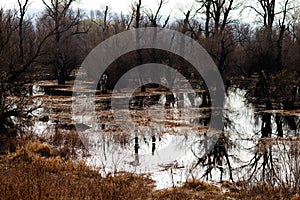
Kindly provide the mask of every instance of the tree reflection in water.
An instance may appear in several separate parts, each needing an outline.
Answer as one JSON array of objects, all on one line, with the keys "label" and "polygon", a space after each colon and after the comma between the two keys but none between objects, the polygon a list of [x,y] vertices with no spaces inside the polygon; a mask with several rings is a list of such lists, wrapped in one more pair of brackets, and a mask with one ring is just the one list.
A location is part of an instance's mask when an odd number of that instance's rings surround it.
[{"label": "tree reflection in water", "polygon": [[[223,133],[221,133],[221,135],[212,149],[207,154],[206,152],[204,156],[200,157],[197,154],[194,150],[192,150],[194,154],[197,159],[197,162],[193,168],[195,168],[198,166],[205,168],[205,172],[202,176],[202,178],[206,178],[206,180],[212,179],[212,170],[215,168],[219,169],[220,173],[220,181],[224,180],[223,179],[223,173],[225,172],[225,168],[224,165],[228,166],[229,177],[232,182],[233,180],[232,169],[228,153],[229,142],[229,138]],[[199,141],[199,144],[201,144],[201,141]]]},{"label": "tree reflection in water", "polygon": [[[226,164],[228,168],[229,180],[233,181],[233,172],[228,152],[228,148],[230,148],[230,144],[229,135],[224,133],[224,129],[220,130],[215,130],[219,136],[216,142],[213,147],[214,148],[208,149],[209,141],[207,141],[207,135],[208,134],[204,133],[204,137],[200,138],[197,142],[199,148],[195,150],[196,149],[191,149],[194,155],[197,159],[196,163],[193,167],[194,170],[198,167],[204,169],[204,174],[201,176],[207,180],[208,180],[213,178],[212,171],[214,169],[218,169],[220,173],[220,181],[224,180],[223,179],[223,174],[226,173]],[[202,95],[202,103],[200,107],[205,108],[211,108],[211,100],[209,96],[208,92],[204,91]],[[215,110],[216,118],[220,118],[217,120],[223,121],[223,110]],[[210,122],[211,117],[207,117],[200,120],[203,122],[203,125],[208,127]],[[225,125],[228,126],[230,125],[230,120],[225,117]],[[208,109],[205,114],[207,116],[211,116],[211,109]]]},{"label": "tree reflection in water", "polygon": [[[299,139],[293,137],[299,137],[300,123],[300,117],[285,115],[273,111],[271,99],[266,99],[262,110],[254,111],[254,118],[256,118],[256,123],[250,125],[253,129],[260,127],[259,131],[240,134],[236,128],[237,122],[227,114],[231,111],[224,112],[226,135],[224,130],[216,143],[209,153],[202,157],[198,155],[203,155],[203,146],[205,146],[204,140],[199,140],[199,150],[192,150],[197,160],[193,168],[199,167],[205,171],[202,178],[215,180],[213,170],[217,168],[220,172],[220,181],[223,181],[223,173],[228,174],[228,179],[238,181],[244,180],[253,183],[262,181],[272,185],[287,184],[292,187],[298,187],[300,180],[300,164],[299,160],[300,152],[299,148],[294,148],[300,144]],[[246,143],[234,142],[234,138],[241,136],[246,138],[239,138],[240,141],[247,140],[252,144],[250,148],[249,145],[242,146]],[[235,151],[239,153],[246,151],[247,159],[234,154]],[[209,118],[203,119],[205,127],[209,125]],[[259,108],[261,104],[253,106]],[[251,123],[249,120],[243,123]],[[233,88],[228,91],[234,92]],[[231,166],[233,162],[234,167]],[[258,101],[262,102],[263,100]]]},{"label": "tree reflection in water", "polygon": [[266,101],[263,109],[259,111],[260,104],[254,105],[257,109],[255,117],[257,121],[261,120],[261,127],[259,132],[252,135],[258,139],[252,139],[253,147],[245,150],[249,152],[252,152],[253,156],[246,164],[242,165],[236,169],[238,173],[242,174],[243,179],[251,183],[262,182],[269,184],[273,186],[280,185],[286,186],[292,188],[299,187],[300,175],[299,164],[299,148],[294,148],[299,145],[299,139],[293,137],[299,137],[299,133],[300,122],[299,117],[291,116],[285,116],[273,110],[271,100],[267,98],[265,99],[259,99],[258,102]]},{"label": "tree reflection in water", "polygon": [[[237,109],[237,111],[228,108],[223,112],[219,112],[218,118],[223,114],[224,124],[224,129],[217,131],[220,137],[210,150],[209,147],[209,140],[205,140],[207,136],[204,129],[200,130],[195,142],[192,147],[182,147],[192,151],[192,155],[195,160],[191,165],[190,173],[197,172],[203,173],[199,177],[208,180],[230,180],[234,182],[243,180],[253,182],[263,181],[273,185],[285,183],[296,186],[300,179],[300,151],[297,147],[300,143],[298,140],[291,137],[299,137],[299,132],[300,122],[299,117],[286,115],[281,112],[273,111],[272,101],[265,101],[263,107],[261,99],[257,105],[248,103],[242,94],[239,101],[245,101],[245,110]],[[164,131],[160,130],[156,129],[145,129],[146,133],[126,133],[113,137],[112,143],[118,143],[124,148],[129,149],[134,154],[133,161],[129,163],[135,167],[143,165],[145,152],[147,152],[155,158],[157,152],[160,157],[161,144],[166,143],[168,139],[164,135]],[[133,100],[132,107],[132,120],[141,123],[147,127],[150,123],[152,118],[146,114],[141,114],[150,106],[157,104],[163,96],[157,95],[150,98],[146,95],[140,96]],[[211,118],[210,99],[206,94],[198,94],[202,99],[202,104],[196,108],[197,115],[191,114],[187,123],[193,126],[204,127],[209,127]],[[165,109],[164,117],[166,122],[173,122],[179,119],[174,116],[173,111],[177,109],[178,117],[182,117],[176,103],[179,98],[183,102],[189,95],[182,96],[174,101],[177,106],[172,105],[174,98],[178,95],[170,95],[169,102],[164,102],[161,107]],[[241,91],[240,89],[231,88],[227,89],[228,95]],[[255,122],[246,116],[242,122],[237,119],[249,114],[250,111]],[[238,126],[249,126],[251,129],[240,130]],[[186,134],[186,140],[190,139],[192,136]],[[103,151],[107,151],[104,144]],[[238,103],[235,99],[232,103]],[[104,139],[104,143],[109,141]],[[177,155],[172,155],[175,159]]]}]

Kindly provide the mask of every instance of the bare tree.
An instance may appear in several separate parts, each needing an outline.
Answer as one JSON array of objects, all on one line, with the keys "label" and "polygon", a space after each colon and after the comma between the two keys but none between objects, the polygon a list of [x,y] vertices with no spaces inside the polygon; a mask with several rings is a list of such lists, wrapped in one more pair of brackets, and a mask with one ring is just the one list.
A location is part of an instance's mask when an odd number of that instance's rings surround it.
[{"label": "bare tree", "polygon": [[[138,0],[138,2],[136,2],[135,17],[135,28],[137,29],[136,33],[136,36],[137,50],[138,48],[137,52],[136,57],[137,55],[137,64],[140,65],[143,63],[142,51],[143,50],[139,49],[140,43],[140,31],[138,30],[140,27],[141,16],[141,12],[142,0]],[[138,72],[139,80],[141,85],[144,85],[144,82],[142,76]]]},{"label": "bare tree", "polygon": [[[267,30],[266,33],[267,39],[270,45],[269,49],[276,49],[276,59],[275,57],[276,64],[274,67],[274,72],[282,70],[282,62],[283,44],[284,34],[287,30],[289,25],[288,24],[288,15],[293,6],[291,5],[292,1],[290,0],[285,0],[281,1],[277,0],[257,0],[259,7],[252,5],[248,6],[262,19],[263,23],[263,27]],[[273,33],[274,29],[274,25],[276,21],[278,18],[278,34]]]},{"label": "bare tree", "polygon": [[24,19],[26,11],[28,4],[28,0],[25,0],[24,4],[19,0],[18,1],[20,15],[19,24],[19,51],[20,59],[23,60],[24,56],[24,26],[23,28],[24,23]]},{"label": "bare tree", "polygon": [[75,53],[71,51],[74,46],[70,48],[71,44],[69,42],[74,36],[78,34],[87,33],[87,30],[80,30],[80,23],[81,15],[79,9],[76,11],[71,10],[71,6],[76,0],[52,0],[48,3],[44,0],[42,0],[46,8],[46,14],[43,16],[42,20],[48,28],[50,32],[54,32],[54,39],[53,41],[54,45],[53,50],[51,53],[51,60],[48,62],[55,66],[57,74],[58,84],[65,84],[66,79],[70,72],[78,65],[80,61]]},{"label": "bare tree", "polygon": [[275,5],[276,1],[274,0],[257,0],[258,4],[261,9],[260,9],[255,6],[248,6],[252,9],[261,17],[263,21],[263,25],[269,29],[271,30],[272,29],[275,18],[276,13],[275,12]]},{"label": "bare tree", "polygon": [[277,71],[281,70],[283,66],[282,67],[282,62],[283,46],[283,42],[284,34],[286,31],[288,27],[286,24],[288,11],[289,10],[288,6],[289,2],[289,0],[286,0],[284,3],[284,5],[282,11],[282,19],[278,21],[279,25],[279,33],[277,41],[277,47],[278,49],[276,61],[277,61],[276,71]]},{"label": "bare tree", "polygon": [[[220,72],[223,76],[224,69],[225,71],[226,61],[230,53],[233,52],[234,46],[234,41],[232,38],[232,29],[228,25],[230,22],[230,13],[235,9],[238,2],[237,0],[231,0],[227,1],[223,0],[195,0],[199,5],[197,12],[204,14],[205,18],[205,24],[204,33],[206,40],[203,41],[206,47],[216,62]],[[212,27],[212,30],[209,29]]]},{"label": "bare tree", "polygon": [[160,25],[161,18],[160,13],[162,6],[167,2],[164,0],[160,0],[158,4],[158,6],[157,10],[153,12],[152,10],[148,11],[146,14],[150,22],[150,26],[155,27],[162,26],[160,27],[165,28],[167,25],[170,18],[170,13],[164,21],[164,23]]},{"label": "bare tree", "polygon": [[141,15],[141,9],[142,1],[140,0],[137,1],[139,2],[136,2],[135,17],[135,28],[139,28],[140,27]]},{"label": "bare tree", "polygon": [[103,15],[103,21],[99,22],[96,20],[94,20],[94,17],[91,18],[92,22],[96,24],[97,26],[102,27],[102,31],[105,32],[108,28],[108,24],[107,20],[108,16],[108,6],[106,6],[104,11],[103,13],[104,17]]},{"label": "bare tree", "polygon": [[129,30],[131,26],[134,19],[134,15],[124,15],[122,12],[120,18],[121,19],[117,18],[117,20],[115,20],[114,24],[115,26],[119,25],[121,26],[121,30],[115,28],[115,33],[118,33],[124,30]]},{"label": "bare tree", "polygon": [[[26,13],[28,6],[28,0],[23,1],[18,1],[19,6],[19,10],[9,10],[5,11],[1,8],[0,13],[0,53],[1,69],[2,71],[0,79],[0,88],[1,92],[0,99],[0,132],[10,136],[16,136],[21,129],[21,128],[16,129],[17,125],[14,121],[23,122],[30,118],[30,114],[36,107],[29,108],[25,106],[31,100],[28,96],[28,91],[24,84],[29,82],[32,77],[28,77],[28,73],[26,74],[27,70],[35,65],[42,52],[42,47],[52,34],[51,32],[43,34],[37,37],[34,26],[29,19],[25,19]],[[15,96],[15,98],[9,98],[9,96]],[[14,116],[15,120],[11,120]]]},{"label": "bare tree", "polygon": [[235,8],[234,4],[236,0],[231,0],[227,1],[223,0],[196,0],[196,2],[200,4],[200,6],[197,11],[198,12],[203,11],[201,12],[205,14],[205,34],[206,38],[208,37],[210,32],[209,29],[209,25],[211,22],[211,18],[213,21],[214,30],[213,32],[216,36],[220,31],[222,32],[225,28],[225,26],[229,23],[230,19],[229,20],[230,12]]},{"label": "bare tree", "polygon": [[205,15],[205,30],[204,28],[205,37],[208,38],[210,34],[210,28],[209,24],[210,26],[211,14],[211,5],[212,1],[210,0],[196,0],[196,2],[200,4],[200,6],[197,10],[197,11],[195,12],[200,13]]}]

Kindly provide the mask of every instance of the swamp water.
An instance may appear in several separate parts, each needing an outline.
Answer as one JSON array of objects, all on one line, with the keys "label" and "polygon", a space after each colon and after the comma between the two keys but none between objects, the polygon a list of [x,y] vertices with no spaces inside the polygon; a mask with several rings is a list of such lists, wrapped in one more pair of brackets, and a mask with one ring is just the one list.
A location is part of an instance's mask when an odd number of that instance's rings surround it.
[{"label": "swamp water", "polygon": [[[38,120],[32,128],[36,133],[48,136],[56,132],[58,124],[65,124],[60,128],[69,127],[76,122],[77,129],[81,127],[80,133],[83,143],[88,146],[89,156],[81,158],[88,164],[97,168],[105,175],[111,172],[127,171],[142,174],[150,174],[152,179],[156,181],[157,189],[165,188],[180,184],[191,178],[199,178],[210,181],[217,182],[221,180],[228,180],[237,181],[250,180],[257,181],[264,180],[274,184],[285,181],[292,185],[297,183],[297,177],[300,181],[300,153],[298,149],[300,129],[300,110],[291,111],[258,109],[255,105],[248,103],[245,97],[246,91],[235,87],[229,88],[225,99],[224,122],[224,134],[213,147],[211,152],[206,155],[203,140],[209,124],[210,109],[202,106],[203,102],[201,95],[196,96],[192,102],[188,91],[175,94],[177,102],[169,108],[164,107],[167,98],[165,92],[158,92],[146,93],[141,99],[131,98],[129,109],[117,110],[121,117],[124,113],[124,120],[128,127],[121,127],[114,121],[114,114],[109,106],[109,95],[96,95],[95,111],[83,116],[80,112],[72,114],[72,103],[75,97],[62,95],[70,93],[68,86],[55,88],[55,95],[47,95],[47,91],[54,86],[49,82],[41,82],[34,86],[34,103],[42,103],[42,107],[35,112],[37,116],[49,118],[49,120]],[[93,102],[83,98],[81,106],[93,104]],[[262,139],[262,132],[270,131],[271,137]],[[127,95],[124,91],[114,98],[122,98]],[[276,140],[279,131],[282,130],[283,136]],[[127,124],[129,115],[131,122]]]}]

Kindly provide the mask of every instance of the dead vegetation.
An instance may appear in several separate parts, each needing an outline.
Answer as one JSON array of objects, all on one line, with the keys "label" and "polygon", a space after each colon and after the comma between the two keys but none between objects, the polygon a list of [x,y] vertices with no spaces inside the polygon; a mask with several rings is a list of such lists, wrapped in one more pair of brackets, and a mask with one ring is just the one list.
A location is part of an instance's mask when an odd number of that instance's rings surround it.
[{"label": "dead vegetation", "polygon": [[3,155],[0,160],[0,177],[1,181],[0,188],[0,199],[181,199],[279,199],[300,199],[299,192],[291,192],[288,187],[280,186],[273,187],[265,183],[261,183],[254,185],[250,185],[246,182],[238,182],[235,184],[227,181],[217,184],[208,183],[195,179],[187,181],[182,187],[177,187],[161,190],[154,190],[155,185],[154,181],[149,178],[149,175],[138,175],[122,172],[114,174],[110,174],[106,177],[102,177],[99,172],[86,165],[84,162],[75,162],[70,159],[63,159],[55,154],[56,150],[49,145],[38,140],[36,141],[30,141],[25,145],[19,147],[15,153]]},{"label": "dead vegetation", "polygon": [[75,163],[70,159],[66,161],[60,157],[51,155],[54,150],[48,145],[38,141],[36,142],[29,142],[25,147],[21,147],[14,153],[1,158],[0,167],[0,176],[1,180],[0,191],[0,199],[146,199],[154,187],[153,182],[147,176],[139,176],[129,173],[120,173],[113,176],[109,175],[108,177],[104,178],[96,171],[85,165],[83,162]]}]

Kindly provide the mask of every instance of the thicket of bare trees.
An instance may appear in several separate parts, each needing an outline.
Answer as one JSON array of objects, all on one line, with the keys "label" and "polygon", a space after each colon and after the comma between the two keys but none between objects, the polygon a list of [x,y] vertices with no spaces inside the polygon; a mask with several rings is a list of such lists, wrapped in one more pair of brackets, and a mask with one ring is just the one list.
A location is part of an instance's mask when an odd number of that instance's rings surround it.
[{"label": "thicket of bare trees", "polygon": [[[3,32],[0,39],[4,42],[0,43],[5,45],[5,32],[15,32],[9,38],[12,43],[18,43],[14,46],[18,52],[10,56],[11,64],[14,69],[18,68],[27,69],[31,60],[38,61],[46,68],[54,68],[55,76],[60,84],[64,83],[70,72],[74,67],[78,66],[86,54],[100,42],[117,33],[134,28],[151,26],[175,29],[192,37],[205,47],[215,61],[221,73],[225,78],[231,75],[241,74],[248,77],[253,73],[263,70],[274,73],[284,70],[292,70],[298,73],[297,64],[299,57],[297,53],[299,48],[299,8],[294,0],[260,0],[249,2],[242,2],[238,0],[195,0],[195,9],[183,11],[182,16],[170,16],[162,14],[161,9],[166,5],[164,0],[159,1],[156,10],[151,10],[144,7],[142,0],[137,1],[133,4],[130,14],[114,14],[107,6],[104,10],[91,11],[90,15],[83,15],[80,10],[70,9],[76,0],[43,0],[45,9],[42,15],[35,21],[26,14],[29,5],[27,1],[19,1],[17,10],[2,10],[1,22],[5,28],[0,30]],[[262,24],[246,24],[236,18],[235,13],[243,9],[250,9],[252,14],[257,16],[257,20]],[[8,12],[13,23],[5,22]],[[5,46],[5,54],[9,54],[10,47]],[[26,63],[21,66],[16,64],[17,60]],[[33,49],[33,45],[36,45],[37,53]],[[2,58],[9,58],[2,53]],[[26,70],[20,70],[19,75]],[[153,59],[157,59],[155,55],[152,55]],[[178,20],[169,20],[173,17]],[[9,66],[5,66],[6,71]]]},{"label": "thicket of bare trees", "polygon": [[8,10],[0,9],[0,54],[1,68],[0,87],[1,91],[0,98],[0,130],[10,135],[15,136],[18,132],[14,129],[15,123],[12,117],[24,120],[28,119],[28,115],[33,109],[26,106],[28,100],[26,97],[28,92],[24,84],[29,82],[32,77],[24,75],[24,72],[35,65],[38,57],[42,54],[42,47],[46,40],[50,37],[51,33],[46,33],[40,34],[34,30],[35,28],[31,19],[26,18],[26,12],[28,8],[28,0],[24,1],[18,0],[19,10]]},{"label": "thicket of bare trees", "polygon": [[82,59],[80,48],[80,43],[81,39],[79,35],[87,33],[84,27],[80,26],[82,16],[79,10],[75,11],[71,9],[71,5],[76,1],[74,0],[52,0],[49,2],[42,0],[44,5],[46,9],[44,15],[40,19],[40,26],[43,26],[44,31],[53,33],[52,37],[47,41],[47,53],[45,57],[46,64],[54,66],[57,76],[58,84],[64,84],[66,79],[70,73],[72,69],[79,65]]},{"label": "thicket of bare trees", "polygon": [[[130,14],[115,14],[107,7],[102,11],[92,11],[89,17],[79,10],[71,9],[76,0],[43,0],[44,8],[43,14],[32,17],[27,13],[30,5],[28,0],[16,0],[18,8],[9,10],[0,9],[0,55],[1,69],[0,86],[1,90],[0,101],[0,128],[3,129],[11,123],[11,116],[21,116],[23,107],[14,105],[24,104],[23,100],[8,100],[8,96],[25,94],[24,83],[28,82],[37,77],[43,77],[37,72],[48,70],[53,73],[59,84],[64,84],[72,70],[80,64],[89,51],[106,38],[123,31],[135,28],[148,26],[174,29],[190,36],[206,48],[216,63],[224,79],[229,79],[233,76],[250,76],[263,70],[276,80],[274,92],[284,91],[284,96],[288,95],[294,85],[299,84],[300,65],[300,19],[299,8],[296,1],[290,0],[259,0],[248,2],[242,2],[238,0],[195,0],[195,9],[183,11],[182,16],[176,16],[177,20],[170,20],[173,16],[164,15],[160,10],[166,5],[164,0],[159,1],[156,10],[150,10],[143,6],[143,0],[138,0],[133,4]],[[164,63],[176,68],[187,77],[193,70],[189,67],[185,67],[186,63],[174,55],[153,50],[138,51],[134,54],[130,54],[116,61],[108,71],[110,77],[120,77],[130,66],[150,62]],[[234,18],[233,13],[243,9],[248,9],[252,13],[257,15],[257,19],[262,24],[246,24]],[[286,79],[290,80],[287,87],[281,85]],[[170,81],[174,75],[170,74]]]}]

